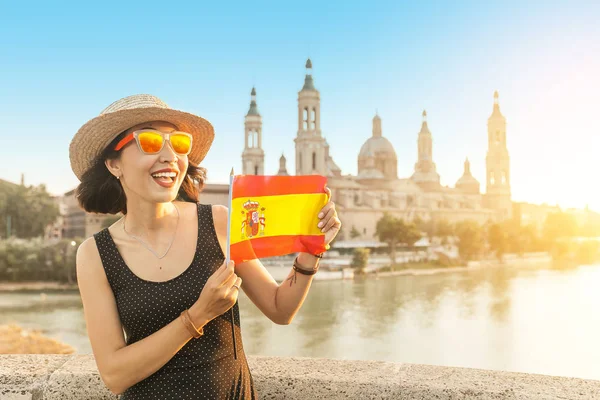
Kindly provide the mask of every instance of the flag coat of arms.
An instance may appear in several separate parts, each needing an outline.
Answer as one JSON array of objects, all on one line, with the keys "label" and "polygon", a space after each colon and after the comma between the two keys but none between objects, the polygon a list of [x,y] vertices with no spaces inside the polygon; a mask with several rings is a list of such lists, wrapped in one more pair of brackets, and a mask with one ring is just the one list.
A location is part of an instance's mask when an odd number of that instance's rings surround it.
[{"label": "flag coat of arms", "polygon": [[263,258],[302,252],[318,254],[328,249],[324,242],[324,235],[318,227],[320,210],[327,204],[329,198],[325,188],[327,181],[325,177],[317,175],[297,176],[271,176],[237,175],[232,177],[230,185],[230,220],[229,225],[230,257],[236,264],[258,258]]}]

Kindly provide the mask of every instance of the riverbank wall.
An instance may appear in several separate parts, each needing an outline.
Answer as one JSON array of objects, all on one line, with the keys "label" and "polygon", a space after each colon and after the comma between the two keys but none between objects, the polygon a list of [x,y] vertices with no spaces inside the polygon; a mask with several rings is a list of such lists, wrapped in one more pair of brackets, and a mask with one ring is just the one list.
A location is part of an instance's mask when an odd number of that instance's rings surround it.
[{"label": "riverbank wall", "polygon": [[[326,359],[249,356],[248,361],[260,398],[293,400],[324,399],[453,399],[600,399],[600,381],[510,372],[426,365],[370,361],[353,361]],[[99,374],[92,354],[78,355],[0,355],[0,400],[75,400],[118,399],[104,386]]]}]

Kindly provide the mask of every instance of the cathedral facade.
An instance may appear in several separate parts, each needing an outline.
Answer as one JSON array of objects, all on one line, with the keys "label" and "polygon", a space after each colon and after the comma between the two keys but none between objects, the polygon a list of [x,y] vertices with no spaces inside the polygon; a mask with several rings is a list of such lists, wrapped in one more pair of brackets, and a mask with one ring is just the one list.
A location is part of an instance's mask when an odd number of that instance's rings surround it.
[{"label": "cathedral facade", "polygon": [[[417,137],[417,158],[412,177],[397,177],[398,158],[392,144],[383,134],[381,116],[374,115],[372,134],[362,146],[357,158],[358,175],[343,174],[329,153],[329,144],[321,133],[320,94],[315,86],[312,75],[312,63],[310,59],[306,63],[306,74],[303,87],[298,93],[298,128],[295,139],[295,175],[317,174],[326,176],[343,226],[340,239],[348,239],[351,230],[363,240],[374,240],[376,223],[385,212],[409,221],[418,218],[422,220],[445,220],[452,222],[468,219],[483,223],[511,218],[513,204],[511,200],[509,158],[506,142],[506,121],[499,108],[498,93],[494,93],[493,109],[487,125],[488,139],[488,149],[486,159],[486,193],[481,192],[480,183],[472,176],[468,159],[464,163],[464,172],[453,188],[440,185],[440,177],[433,159],[433,137],[427,124],[427,113],[423,111],[423,121]],[[250,108],[245,118],[245,144],[242,156],[242,174],[264,174],[264,152],[262,148],[262,120],[257,108],[256,91],[252,88]],[[288,175],[286,160],[283,154],[280,158],[279,175]]]}]

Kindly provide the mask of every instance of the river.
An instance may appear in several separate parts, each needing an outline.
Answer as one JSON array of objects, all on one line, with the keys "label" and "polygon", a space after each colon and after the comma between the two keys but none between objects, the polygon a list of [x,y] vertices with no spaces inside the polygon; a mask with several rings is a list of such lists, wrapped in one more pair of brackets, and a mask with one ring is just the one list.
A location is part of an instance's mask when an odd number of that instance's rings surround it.
[{"label": "river", "polygon": [[[600,265],[563,269],[548,269],[528,267],[497,267],[438,274],[330,281],[314,281],[306,301],[290,326],[280,326],[272,323],[241,293],[239,298],[244,346],[248,354],[279,356],[320,357],[342,359],[375,360],[479,368],[587,378],[600,380]],[[0,324],[15,323],[27,328],[41,329],[46,335],[72,345],[80,353],[90,353],[91,349],[86,333],[82,307],[78,292],[17,292],[0,294]]]}]

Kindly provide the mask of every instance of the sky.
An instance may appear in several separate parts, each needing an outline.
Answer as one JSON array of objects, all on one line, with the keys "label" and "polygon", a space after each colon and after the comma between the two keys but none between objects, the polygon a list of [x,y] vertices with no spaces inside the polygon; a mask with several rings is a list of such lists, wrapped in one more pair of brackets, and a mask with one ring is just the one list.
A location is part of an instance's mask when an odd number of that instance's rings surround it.
[{"label": "sky", "polygon": [[266,174],[276,174],[282,152],[288,159],[288,170],[293,173],[295,136],[297,132],[297,94],[304,83],[306,57],[312,58],[314,83],[321,96],[321,129],[330,146],[330,152],[344,174],[356,174],[359,149],[371,135],[375,111],[382,117],[383,134],[396,147],[399,177],[411,176],[417,157],[417,136],[425,108],[433,138],[433,156],[444,185],[453,186],[462,174],[464,158],[469,157],[473,174],[485,187],[485,160],[487,148],[487,119],[492,112],[494,91],[499,90],[501,111],[506,118],[513,200],[600,209],[600,189],[596,184],[600,167],[600,111],[600,3],[588,1],[523,1],[407,2],[403,1],[187,2],[12,2],[0,0],[0,178],[18,183],[23,173],[27,184],[45,184],[50,192],[58,195],[74,188],[79,182],[69,167],[68,144],[78,128],[115,100],[135,93],[150,93],[164,100],[169,106],[202,115],[215,126],[215,141],[203,164],[208,170],[208,182],[225,183],[232,166],[241,173],[241,155],[244,144],[244,117],[249,107],[251,87],[256,86],[258,107],[263,119],[263,141]]}]

